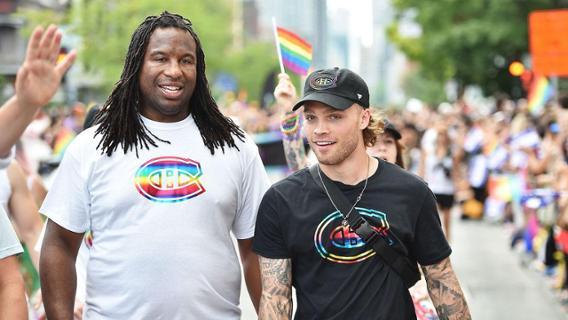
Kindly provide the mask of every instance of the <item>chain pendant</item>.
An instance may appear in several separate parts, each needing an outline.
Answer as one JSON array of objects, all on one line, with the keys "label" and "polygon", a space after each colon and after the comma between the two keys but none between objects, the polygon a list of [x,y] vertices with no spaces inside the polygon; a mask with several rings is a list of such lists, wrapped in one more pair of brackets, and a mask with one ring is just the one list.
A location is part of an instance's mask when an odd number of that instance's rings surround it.
[{"label": "chain pendant", "polygon": [[[369,156],[367,166],[367,175],[365,179],[365,183],[361,191],[356,200],[347,214],[343,216],[341,224],[343,228],[350,228],[349,223],[347,219],[351,213],[355,208],[355,207],[361,199],[366,189],[369,177],[370,158]],[[343,214],[337,207],[329,193],[325,183],[322,177],[319,164],[317,166],[317,170],[320,182],[328,198],[335,209],[336,210],[343,215]]]}]

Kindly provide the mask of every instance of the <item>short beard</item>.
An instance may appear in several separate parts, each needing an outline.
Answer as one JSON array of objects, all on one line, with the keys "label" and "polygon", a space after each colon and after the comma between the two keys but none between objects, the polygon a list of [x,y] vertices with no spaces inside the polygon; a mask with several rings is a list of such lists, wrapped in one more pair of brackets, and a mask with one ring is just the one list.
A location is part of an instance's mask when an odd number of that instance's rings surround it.
[{"label": "short beard", "polygon": [[359,142],[356,136],[351,136],[350,139],[345,141],[343,150],[342,148],[336,153],[326,158],[328,159],[321,159],[320,155],[316,152],[314,152],[319,163],[325,165],[335,165],[339,164],[349,157],[356,149]]}]

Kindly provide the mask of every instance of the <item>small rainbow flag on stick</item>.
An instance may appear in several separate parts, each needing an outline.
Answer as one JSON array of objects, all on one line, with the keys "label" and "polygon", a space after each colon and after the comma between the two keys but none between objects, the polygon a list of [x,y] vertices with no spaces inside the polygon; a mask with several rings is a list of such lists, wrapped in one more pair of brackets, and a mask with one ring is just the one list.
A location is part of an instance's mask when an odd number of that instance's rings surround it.
[{"label": "small rainbow flag on stick", "polygon": [[536,76],[530,88],[528,96],[528,108],[531,114],[535,116],[539,115],[543,112],[545,104],[552,98],[554,91],[553,85],[551,84],[545,76]]},{"label": "small rainbow flag on stick", "polygon": [[275,32],[276,43],[280,64],[281,72],[285,74],[284,66],[293,72],[300,75],[306,75],[310,67],[312,59],[312,46],[308,42],[292,32],[283,28],[276,26],[275,18],[273,20],[273,24]]}]

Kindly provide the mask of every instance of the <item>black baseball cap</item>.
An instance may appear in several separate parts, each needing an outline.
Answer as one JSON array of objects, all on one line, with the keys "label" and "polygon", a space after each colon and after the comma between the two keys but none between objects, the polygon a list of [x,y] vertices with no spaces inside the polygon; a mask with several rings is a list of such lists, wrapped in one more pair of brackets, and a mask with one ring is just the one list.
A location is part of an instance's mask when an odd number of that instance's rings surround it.
[{"label": "black baseball cap", "polygon": [[337,67],[331,69],[323,69],[312,72],[306,80],[304,88],[303,96],[294,106],[292,110],[296,110],[306,102],[311,101],[315,101],[323,103],[336,109],[345,110],[355,103],[360,105],[365,108],[369,108],[369,91],[366,83],[359,75],[348,69],[341,69]]},{"label": "black baseball cap", "polygon": [[393,123],[385,119],[384,122],[384,130],[385,132],[389,132],[395,139],[396,140],[400,140],[402,136],[401,135],[399,131],[396,128]]}]

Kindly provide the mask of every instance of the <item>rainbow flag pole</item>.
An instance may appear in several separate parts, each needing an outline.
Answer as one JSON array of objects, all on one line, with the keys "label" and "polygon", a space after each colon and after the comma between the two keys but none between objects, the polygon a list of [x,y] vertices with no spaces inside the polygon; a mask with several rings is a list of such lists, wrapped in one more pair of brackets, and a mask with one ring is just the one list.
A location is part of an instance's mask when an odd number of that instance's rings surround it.
[{"label": "rainbow flag pole", "polygon": [[312,58],[312,45],[294,33],[281,27],[277,27],[275,19],[273,16],[273,25],[277,49],[280,64],[281,72],[285,73],[284,67],[293,72],[299,75],[306,75],[311,66]]},{"label": "rainbow flag pole", "polygon": [[272,17],[273,28],[275,39],[276,45],[279,61],[280,69],[281,73],[285,73],[280,46],[277,28],[276,21],[275,17]]}]

